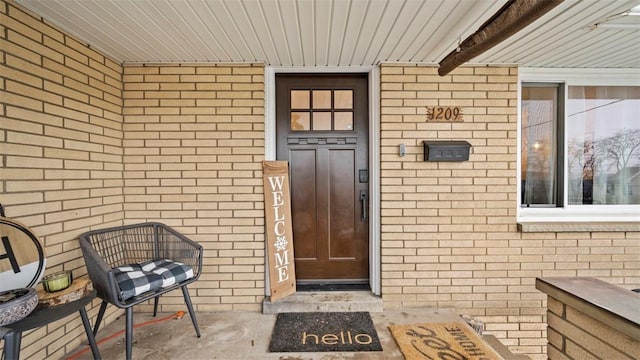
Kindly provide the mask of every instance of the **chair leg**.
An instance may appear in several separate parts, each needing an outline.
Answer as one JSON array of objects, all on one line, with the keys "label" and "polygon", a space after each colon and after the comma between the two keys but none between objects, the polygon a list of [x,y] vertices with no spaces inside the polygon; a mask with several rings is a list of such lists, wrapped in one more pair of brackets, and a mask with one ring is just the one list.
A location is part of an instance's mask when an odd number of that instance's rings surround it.
[{"label": "chair leg", "polygon": [[132,354],[133,332],[133,306],[132,306],[125,309],[126,317],[126,360],[132,360]]},{"label": "chair leg", "polygon": [[96,336],[100,325],[104,315],[107,305],[107,301],[103,300],[100,306],[100,307],[96,320],[93,331],[94,337]]},{"label": "chair leg", "polygon": [[161,296],[158,296],[154,297],[154,304],[153,317],[156,317],[157,313],[159,298]]},{"label": "chair leg", "polygon": [[200,338],[201,336],[196,318],[196,317],[192,304],[186,285],[181,287],[185,301],[186,304],[193,324],[196,332],[197,337]]}]

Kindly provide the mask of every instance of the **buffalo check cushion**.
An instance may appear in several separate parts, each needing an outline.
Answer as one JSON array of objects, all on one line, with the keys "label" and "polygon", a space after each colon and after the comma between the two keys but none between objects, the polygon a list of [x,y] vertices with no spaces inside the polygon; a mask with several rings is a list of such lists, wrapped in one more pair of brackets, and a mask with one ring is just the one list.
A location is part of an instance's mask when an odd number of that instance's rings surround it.
[{"label": "buffalo check cushion", "polygon": [[114,268],[113,272],[117,284],[120,290],[120,297],[123,301],[149,291],[154,291],[181,282],[194,276],[193,269],[189,266],[182,263],[164,259],[160,260],[148,261],[138,264],[133,264]]}]

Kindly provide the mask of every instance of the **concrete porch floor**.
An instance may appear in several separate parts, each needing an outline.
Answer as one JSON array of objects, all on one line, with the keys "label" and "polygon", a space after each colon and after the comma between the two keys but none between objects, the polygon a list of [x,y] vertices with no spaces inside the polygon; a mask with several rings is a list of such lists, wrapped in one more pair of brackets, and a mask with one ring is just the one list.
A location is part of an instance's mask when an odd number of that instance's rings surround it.
[{"label": "concrete porch floor", "polygon": [[[213,313],[197,312],[202,338],[197,338],[188,314],[181,319],[172,319],[134,329],[133,359],[191,359],[195,360],[204,359],[256,359],[302,360],[311,359],[335,360],[342,359],[404,359],[387,327],[392,324],[405,324],[423,322],[443,322],[460,320],[459,316],[450,309],[427,309],[386,310],[382,312],[372,312],[371,315],[383,348],[382,352],[332,352],[310,353],[269,353],[268,347],[276,318],[276,314],[265,314],[250,312],[219,312]],[[125,355],[124,334],[98,345],[103,359],[123,359]],[[98,331],[98,341],[124,329],[124,318],[122,317]],[[139,324],[154,319],[150,313],[134,312],[134,324]],[[92,359],[91,352],[88,351],[74,359]],[[71,356],[86,347],[86,339],[82,346],[66,355]],[[521,357],[512,357],[507,353],[504,359],[517,359]],[[162,318],[172,314],[158,314],[157,318]]]}]

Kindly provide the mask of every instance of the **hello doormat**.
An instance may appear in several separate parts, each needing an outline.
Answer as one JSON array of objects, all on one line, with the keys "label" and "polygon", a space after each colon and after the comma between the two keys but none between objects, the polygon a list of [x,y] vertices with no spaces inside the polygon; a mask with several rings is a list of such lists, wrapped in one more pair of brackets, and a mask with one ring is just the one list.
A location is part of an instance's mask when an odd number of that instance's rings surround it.
[{"label": "hello doormat", "polygon": [[446,323],[426,323],[402,325],[390,325],[389,328],[400,349],[406,360],[431,359],[457,359],[480,360],[504,360],[501,356],[492,348],[472,329],[463,322],[448,322]]},{"label": "hello doormat", "polygon": [[269,346],[269,352],[339,352],[382,351],[381,344],[369,313],[365,312],[309,312],[305,313],[279,313],[277,317]]}]

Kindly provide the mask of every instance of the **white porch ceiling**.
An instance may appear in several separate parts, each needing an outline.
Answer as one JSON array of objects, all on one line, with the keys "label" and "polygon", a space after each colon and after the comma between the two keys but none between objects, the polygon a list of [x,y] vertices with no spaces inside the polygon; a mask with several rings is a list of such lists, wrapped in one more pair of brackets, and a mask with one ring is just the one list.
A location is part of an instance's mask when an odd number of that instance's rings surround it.
[{"label": "white porch ceiling", "polygon": [[[385,62],[410,62],[436,64],[503,6],[507,0],[14,0],[42,17],[121,63],[208,62],[261,62],[274,66],[365,66]],[[619,28],[592,27],[640,4],[640,0],[565,0],[562,4],[504,42],[474,59],[470,63],[517,64],[528,67],[640,68],[640,26]],[[640,16],[627,17],[632,20]]]}]

